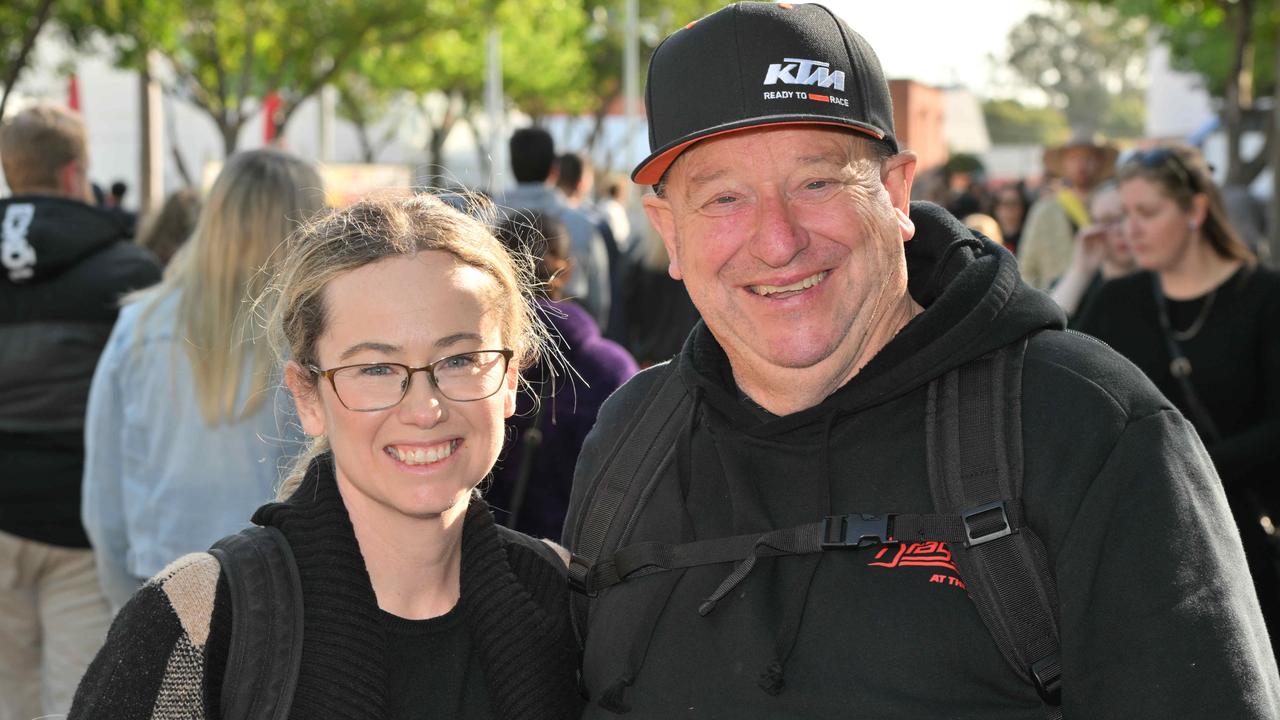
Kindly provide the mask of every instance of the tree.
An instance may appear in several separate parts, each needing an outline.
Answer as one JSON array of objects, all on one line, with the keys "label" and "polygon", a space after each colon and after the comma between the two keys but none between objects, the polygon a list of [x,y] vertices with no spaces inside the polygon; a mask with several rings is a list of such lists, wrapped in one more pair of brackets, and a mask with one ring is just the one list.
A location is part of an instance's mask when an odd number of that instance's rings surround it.
[{"label": "tree", "polygon": [[0,78],[4,90],[0,98],[0,121],[4,116],[4,112],[13,89],[27,65],[38,37],[50,18],[54,5],[54,0],[8,0],[0,6],[0,66],[4,75]]},{"label": "tree", "polygon": [[[1241,145],[1249,114],[1258,111],[1256,99],[1277,91],[1276,70],[1277,37],[1280,33],[1280,6],[1265,0],[1113,0],[1112,4],[1118,12],[1127,17],[1150,17],[1157,38],[1168,46],[1174,68],[1201,75],[1209,93],[1220,100],[1220,118],[1227,137],[1228,152],[1227,185],[1246,185],[1252,182],[1267,164],[1269,152],[1266,148],[1251,159],[1242,156]],[[1263,122],[1259,128],[1264,134],[1267,143],[1271,142],[1270,123]]]},{"label": "tree", "polygon": [[262,106],[262,98],[274,91],[282,101],[274,122],[281,131],[299,105],[342,71],[358,53],[372,46],[402,42],[434,22],[421,5],[403,0],[256,0],[247,4],[234,0],[118,0],[108,3],[87,3],[68,12],[71,26],[102,33],[113,42],[119,66],[144,70],[148,50],[160,53],[168,66],[164,81],[166,92],[190,102],[208,114],[219,128],[226,154],[234,153],[241,128]]},{"label": "tree", "polygon": [[437,185],[443,170],[443,145],[460,123],[470,123],[483,96],[486,76],[485,58],[489,28],[500,28],[505,96],[519,109],[536,116],[552,108],[579,109],[585,107],[591,94],[589,69],[583,47],[586,17],[577,0],[490,0],[484,3],[459,3],[443,0],[427,0],[428,12],[435,14],[439,22],[406,43],[367,48],[337,80],[342,114],[356,124],[367,156],[375,143],[369,129],[374,118],[408,95],[424,128],[424,151],[429,171],[427,181]]},{"label": "tree", "polygon": [[1145,24],[1141,19],[1121,17],[1116,11],[1094,5],[1070,4],[1060,0],[1053,0],[1043,12],[1030,14],[1010,31],[1008,63],[1024,83],[1044,90],[1053,105],[1063,111],[1071,128],[1082,133],[1093,133],[1102,129],[1102,122],[1117,101],[1140,102],[1140,91],[1137,85],[1143,69],[1142,51],[1145,46]]},{"label": "tree", "polygon": [[984,117],[992,142],[998,144],[1020,144],[1055,145],[1066,140],[1070,132],[1065,116],[1059,109],[1051,107],[1028,107],[1015,100],[1002,99],[983,102]]}]

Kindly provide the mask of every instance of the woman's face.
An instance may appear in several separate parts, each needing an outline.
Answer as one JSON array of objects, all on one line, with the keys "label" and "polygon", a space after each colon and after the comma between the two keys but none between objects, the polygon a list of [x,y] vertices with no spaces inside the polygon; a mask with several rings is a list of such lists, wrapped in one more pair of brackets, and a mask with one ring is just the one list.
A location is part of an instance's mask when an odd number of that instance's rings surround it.
[{"label": "woman's face", "polygon": [[[397,406],[371,412],[349,411],[335,395],[333,385],[321,378],[313,390],[293,388],[303,426],[309,435],[326,434],[333,450],[339,487],[353,515],[382,517],[388,512],[421,519],[445,515],[456,518],[465,511],[470,492],[491,469],[504,442],[504,421],[514,410],[518,369],[513,361],[493,397],[461,403],[441,396],[425,372],[413,373],[407,394]],[[426,251],[415,255],[387,258],[335,277],[324,289],[326,327],[316,346],[321,370],[359,363],[395,362],[416,368],[462,352],[504,348],[497,283],[488,275],[443,251]]]},{"label": "woman's face", "polygon": [[995,216],[1002,230],[1007,233],[1017,232],[1021,227],[1024,217],[1024,211],[1023,202],[1016,188],[1005,188],[999,192],[995,206]]},{"label": "woman's face", "polygon": [[1123,202],[1118,188],[1110,187],[1093,195],[1089,208],[1090,215],[1095,224],[1105,229],[1105,258],[1108,263],[1119,268],[1131,269],[1134,263],[1133,254],[1125,237],[1124,230],[1125,219]]},{"label": "woman's face", "polygon": [[1120,191],[1124,214],[1124,234],[1138,266],[1143,269],[1157,272],[1166,271],[1176,267],[1186,258],[1197,237],[1192,227],[1199,225],[1195,210],[1184,210],[1156,184],[1142,177],[1133,177],[1120,184]]}]

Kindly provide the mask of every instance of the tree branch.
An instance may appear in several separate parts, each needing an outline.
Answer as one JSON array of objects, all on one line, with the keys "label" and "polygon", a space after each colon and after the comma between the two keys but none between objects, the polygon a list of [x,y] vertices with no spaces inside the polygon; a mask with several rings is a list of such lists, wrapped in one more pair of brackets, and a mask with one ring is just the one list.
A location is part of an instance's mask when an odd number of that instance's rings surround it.
[{"label": "tree branch", "polygon": [[55,0],[41,0],[41,4],[29,23],[16,58],[9,62],[5,74],[3,95],[0,95],[0,119],[3,119],[5,107],[19,76],[24,68],[41,30],[47,22]]}]

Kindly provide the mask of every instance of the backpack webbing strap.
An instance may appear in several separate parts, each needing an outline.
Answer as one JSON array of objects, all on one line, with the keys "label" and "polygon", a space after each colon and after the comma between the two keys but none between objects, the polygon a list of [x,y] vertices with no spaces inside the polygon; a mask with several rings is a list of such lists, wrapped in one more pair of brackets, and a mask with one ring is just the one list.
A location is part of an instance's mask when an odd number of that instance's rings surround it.
[{"label": "backpack webbing strap", "polygon": [[[583,584],[585,592],[596,592],[628,579],[676,569],[730,562],[754,563],[752,558],[807,554],[830,550],[928,539],[955,544],[983,541],[983,537],[1021,526],[1021,507],[1016,505],[1001,515],[1002,507],[980,509],[976,517],[965,518],[959,515],[919,514],[891,514],[877,515],[857,513],[829,516],[818,522],[764,533],[755,533],[676,544],[645,542],[629,545],[598,561],[586,572]],[[726,582],[726,589],[736,585],[733,578],[748,574],[751,566],[743,565]]]},{"label": "backpack webbing strap", "polygon": [[[929,477],[936,511],[970,517],[1022,505],[1021,380],[1025,340],[952,370],[929,386],[926,430]],[[1019,675],[1036,685],[1050,718],[1060,718],[1060,646],[1057,622],[1057,594],[1041,540],[1023,523],[1010,523],[1007,531],[990,533],[979,540],[951,546],[953,557],[982,618],[1000,650]]]},{"label": "backpack webbing strap", "polygon": [[289,713],[300,667],[303,630],[303,608],[300,578],[292,552],[283,534],[275,527],[251,527],[217,542],[210,551],[218,560],[227,579],[232,605],[232,635],[221,693],[221,717],[227,720],[285,720]]},{"label": "backpack webbing strap", "polygon": [[[684,423],[672,421],[683,411],[688,411],[691,399],[674,366],[669,364],[661,370],[665,375],[642,401],[642,406],[624,431],[618,434],[597,475],[591,479],[583,506],[574,527],[569,530],[570,548],[574,554],[569,570],[570,585],[585,592],[588,571],[599,559],[608,539],[610,547],[616,547],[623,542],[641,502],[642,488],[635,488],[637,478],[657,478],[659,469],[674,452],[676,435],[684,429]],[[581,593],[572,593],[574,629],[581,639],[587,608],[586,597]],[[616,527],[615,521],[625,503],[628,507],[622,527]]]}]

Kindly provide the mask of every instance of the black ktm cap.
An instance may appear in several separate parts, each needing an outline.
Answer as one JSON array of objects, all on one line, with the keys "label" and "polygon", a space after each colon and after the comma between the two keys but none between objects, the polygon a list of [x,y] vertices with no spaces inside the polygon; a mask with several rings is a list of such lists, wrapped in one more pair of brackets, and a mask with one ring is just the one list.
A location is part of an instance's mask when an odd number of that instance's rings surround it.
[{"label": "black ktm cap", "polygon": [[696,142],[715,135],[764,126],[795,124],[833,125],[857,131],[884,142],[897,153],[890,91],[876,55],[864,39],[823,5],[746,2],[730,5],[673,33],[658,46],[650,62],[646,92],[651,154],[633,170],[632,179],[639,184],[655,184],[679,154]]}]

